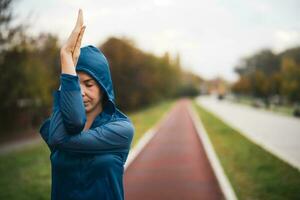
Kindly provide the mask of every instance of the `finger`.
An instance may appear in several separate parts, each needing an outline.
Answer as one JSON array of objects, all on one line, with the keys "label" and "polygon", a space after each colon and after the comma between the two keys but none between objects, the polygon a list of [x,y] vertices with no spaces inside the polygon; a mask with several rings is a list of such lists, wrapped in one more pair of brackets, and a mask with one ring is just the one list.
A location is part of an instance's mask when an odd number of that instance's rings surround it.
[{"label": "finger", "polygon": [[83,16],[81,8],[80,10],[79,8],[77,20],[74,28],[73,29],[72,34],[71,32],[71,37],[73,37],[77,38],[81,30],[83,23]]},{"label": "finger", "polygon": [[83,25],[83,14],[81,9],[79,9],[78,14],[76,25],[75,27],[77,28],[81,28]]},{"label": "finger", "polygon": [[82,11],[83,10],[79,9],[78,14],[78,16],[76,24],[74,28],[69,37],[68,42],[71,48],[72,52],[74,51],[76,44],[77,41],[82,28],[83,22]]},{"label": "finger", "polygon": [[75,64],[76,65],[78,57],[79,57],[80,51],[81,42],[83,37],[86,26],[83,26],[81,30],[75,45],[72,56],[73,58],[73,60]]},{"label": "finger", "polygon": [[76,43],[76,47],[74,47],[79,49],[81,45],[81,43],[85,30],[86,26],[83,26],[81,30],[78,38]]},{"label": "finger", "polygon": [[74,52],[78,49],[80,48],[82,39],[86,26],[83,26],[80,31],[76,40],[73,51]]}]

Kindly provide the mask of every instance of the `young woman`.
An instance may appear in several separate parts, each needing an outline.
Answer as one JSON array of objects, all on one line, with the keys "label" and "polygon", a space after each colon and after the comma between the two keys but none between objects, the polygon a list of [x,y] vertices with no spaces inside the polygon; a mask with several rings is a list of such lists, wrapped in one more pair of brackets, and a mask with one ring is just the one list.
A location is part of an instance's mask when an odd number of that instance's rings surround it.
[{"label": "young woman", "polygon": [[127,158],[134,132],[134,128],[129,118],[118,109],[115,105],[113,87],[108,63],[105,57],[96,47],[90,46],[84,47],[80,49],[81,41],[85,28],[83,24],[82,10],[79,10],[77,22],[75,27],[68,40],[61,49],[61,65],[60,86],[59,90],[53,93],[54,100],[52,113],[50,117],[44,121],[40,129],[40,133],[50,149],[51,153],[50,157],[52,169],[52,177],[51,200],[99,200],[124,199],[123,180],[124,164]]}]

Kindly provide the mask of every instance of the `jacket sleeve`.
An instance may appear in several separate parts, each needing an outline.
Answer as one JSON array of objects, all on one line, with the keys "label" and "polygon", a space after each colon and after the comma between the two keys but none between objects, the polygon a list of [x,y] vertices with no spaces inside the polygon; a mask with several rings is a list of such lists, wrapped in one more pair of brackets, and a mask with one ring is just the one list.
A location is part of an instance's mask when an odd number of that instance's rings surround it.
[{"label": "jacket sleeve", "polygon": [[49,118],[45,120],[42,124],[39,130],[39,132],[41,135],[41,136],[45,142],[48,146],[51,151],[53,151],[53,147],[49,144],[49,130],[48,132],[49,128],[50,122]]},{"label": "jacket sleeve", "polygon": [[[57,93],[60,93],[59,98],[61,99],[54,98],[54,101],[52,111],[54,112],[58,107],[62,108],[61,113],[64,125],[69,134],[77,133],[83,130],[86,120],[85,111],[81,94],[80,89],[78,76],[67,74],[62,73],[60,77],[61,83],[59,90],[54,92],[52,96],[57,96]],[[44,140],[47,144],[52,151],[53,147],[49,142],[49,132],[50,122],[52,117],[51,117],[44,121],[40,128],[39,132]]]},{"label": "jacket sleeve", "polygon": [[79,132],[82,131],[85,125],[86,121],[85,107],[84,106],[80,88],[79,80],[78,76],[67,74],[61,74],[60,78],[61,82],[60,99],[59,99],[61,115],[66,129],[69,134],[74,134]]},{"label": "jacket sleeve", "polygon": [[64,124],[62,114],[59,107],[59,97],[60,95],[58,91],[55,95],[55,102],[54,110],[51,117],[49,127],[49,145],[65,151],[83,153],[94,153],[117,152],[123,152],[128,151],[133,137],[134,129],[131,122],[125,120],[113,121],[98,127],[91,129],[79,132],[75,134],[68,134]]},{"label": "jacket sleeve", "polygon": [[[76,89],[76,81],[72,80],[71,84],[62,85],[61,91],[56,91],[53,96],[54,96],[53,110],[49,121],[48,134],[48,143],[51,147],[70,152],[87,153],[123,152],[128,151],[131,143],[134,132],[133,124],[130,121],[124,120],[113,121],[93,129],[82,131],[81,124],[82,116],[79,116],[79,121],[80,123],[75,126],[71,124],[76,116],[70,116],[70,113],[80,114],[82,112],[75,109],[82,109],[75,104],[80,100],[83,101],[79,98],[63,98],[62,95],[68,96],[72,93],[73,96],[81,96],[80,90]],[[66,115],[70,123],[68,128],[66,125]],[[65,101],[75,101],[66,103]],[[60,108],[64,107],[64,111]]]}]

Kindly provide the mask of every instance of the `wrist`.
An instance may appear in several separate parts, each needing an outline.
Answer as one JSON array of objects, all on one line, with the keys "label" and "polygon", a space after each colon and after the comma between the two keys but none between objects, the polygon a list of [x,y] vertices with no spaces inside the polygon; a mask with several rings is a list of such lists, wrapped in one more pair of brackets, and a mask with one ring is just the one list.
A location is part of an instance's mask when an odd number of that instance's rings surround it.
[{"label": "wrist", "polygon": [[61,69],[62,71],[60,72],[68,74],[76,75],[75,66],[72,58],[72,54],[71,54],[67,52],[61,51]]},{"label": "wrist", "polygon": [[72,53],[67,50],[63,48],[61,48],[60,53],[61,62],[62,64],[65,63],[69,64],[72,60],[73,59],[72,57]]},{"label": "wrist", "polygon": [[63,56],[71,56],[72,58],[72,53],[71,49],[66,47],[62,47],[60,50],[60,55]]}]

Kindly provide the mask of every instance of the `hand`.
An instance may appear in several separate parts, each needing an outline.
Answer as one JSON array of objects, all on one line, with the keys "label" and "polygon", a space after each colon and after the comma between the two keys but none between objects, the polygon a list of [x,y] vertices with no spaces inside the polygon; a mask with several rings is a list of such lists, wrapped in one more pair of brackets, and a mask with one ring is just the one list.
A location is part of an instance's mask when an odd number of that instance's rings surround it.
[{"label": "hand", "polygon": [[72,58],[74,66],[76,66],[80,53],[80,48],[82,39],[86,26],[83,26],[83,16],[82,11],[83,10],[79,9],[77,21],[75,26],[72,32],[67,41],[63,46],[61,49],[61,56],[72,56]]}]

